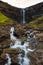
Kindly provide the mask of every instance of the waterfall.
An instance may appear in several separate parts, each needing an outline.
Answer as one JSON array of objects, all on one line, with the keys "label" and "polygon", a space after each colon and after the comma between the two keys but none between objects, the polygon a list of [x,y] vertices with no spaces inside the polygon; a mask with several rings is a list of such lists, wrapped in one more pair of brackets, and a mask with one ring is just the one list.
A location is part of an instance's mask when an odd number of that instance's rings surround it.
[{"label": "waterfall", "polygon": [[25,21],[25,9],[22,9],[23,13],[23,24],[27,23]]},{"label": "waterfall", "polygon": [[[18,39],[13,34],[14,33],[14,27],[11,27],[11,29],[10,29],[10,38],[12,41],[15,41],[15,42],[11,43],[10,48],[20,48],[21,50],[24,51],[24,54],[23,53],[20,53],[18,54],[18,59],[19,59],[19,61],[18,64],[20,64],[20,65],[29,65],[30,62],[30,60],[27,55],[29,52],[33,52],[35,49],[31,49],[29,48],[29,43],[30,43],[31,39],[34,39],[36,37],[33,35],[33,32],[30,33],[30,31],[27,31],[26,33],[29,33],[29,35],[27,35],[28,36],[27,39],[28,39],[28,41],[24,41],[24,44],[22,45],[22,41]],[[10,57],[9,54],[6,54],[6,58],[8,58],[8,63],[5,64],[5,65],[11,65],[11,59]],[[29,36],[30,35],[30,37]],[[13,43],[15,43],[13,44]],[[33,36],[32,35],[33,35]],[[31,37],[32,36],[32,37]],[[29,40],[30,39],[30,40]]]},{"label": "waterfall", "polygon": [[[15,40],[15,41],[14,45],[10,46],[10,48],[19,48],[24,51],[24,56],[22,57],[23,54],[22,53],[18,55],[19,63],[21,65],[29,65],[30,61],[30,60],[27,55],[27,53],[31,51],[32,53],[34,50],[28,48],[29,46],[29,42],[27,41],[25,41],[23,45],[22,45],[21,41],[16,38],[13,34],[14,28],[13,27],[9,30],[11,31],[10,36],[13,40]],[[12,38],[12,37],[13,37],[14,38]]]},{"label": "waterfall", "polygon": [[10,54],[6,54],[6,58],[8,59],[6,64],[4,65],[11,65],[11,59],[9,55]]}]

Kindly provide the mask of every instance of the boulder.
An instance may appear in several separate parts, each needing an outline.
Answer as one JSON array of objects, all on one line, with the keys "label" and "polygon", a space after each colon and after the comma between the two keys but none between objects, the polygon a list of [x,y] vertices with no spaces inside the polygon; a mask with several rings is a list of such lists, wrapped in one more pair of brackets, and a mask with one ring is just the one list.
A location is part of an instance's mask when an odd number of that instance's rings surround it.
[{"label": "boulder", "polygon": [[10,31],[10,26],[6,26],[2,25],[4,26],[0,26],[0,42],[4,41],[5,39],[10,38],[10,34],[9,29]]},{"label": "boulder", "polygon": [[30,60],[30,65],[43,65],[43,49],[38,49],[36,50],[32,53],[29,54],[29,57],[31,61]]},{"label": "boulder", "polygon": [[0,49],[2,49],[9,48],[11,43],[11,40],[9,39],[7,39],[2,42],[0,42]]},{"label": "boulder", "polygon": [[19,48],[14,48],[16,49],[12,48],[14,49],[8,48],[6,49],[4,49],[3,53],[8,53],[10,55],[11,61],[12,62],[11,65],[17,65],[15,64],[20,65],[18,63],[19,61],[18,56],[20,53],[24,53],[23,50],[22,50]]},{"label": "boulder", "polygon": [[42,41],[43,43],[43,33],[38,33],[36,34],[36,38],[38,41]]},{"label": "boulder", "polygon": [[6,56],[4,52],[0,57],[0,65],[5,65],[7,58],[6,60]]}]

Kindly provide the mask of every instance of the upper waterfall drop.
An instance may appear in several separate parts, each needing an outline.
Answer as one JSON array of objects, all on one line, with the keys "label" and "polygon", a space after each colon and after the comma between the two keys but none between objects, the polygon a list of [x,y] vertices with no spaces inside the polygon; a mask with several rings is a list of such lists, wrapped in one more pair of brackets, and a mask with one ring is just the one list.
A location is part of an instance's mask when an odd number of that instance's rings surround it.
[{"label": "upper waterfall drop", "polygon": [[25,18],[25,9],[21,9],[23,10],[23,24],[25,24],[26,23]]}]

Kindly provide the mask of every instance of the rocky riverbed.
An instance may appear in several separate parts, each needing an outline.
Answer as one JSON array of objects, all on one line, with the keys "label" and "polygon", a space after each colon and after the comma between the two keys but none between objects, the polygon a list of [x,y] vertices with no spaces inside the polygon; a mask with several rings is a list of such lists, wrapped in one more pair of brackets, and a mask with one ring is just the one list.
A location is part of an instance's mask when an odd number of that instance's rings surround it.
[{"label": "rocky riverbed", "polygon": [[[26,61],[28,63],[28,65],[30,64],[30,65],[43,65],[43,31],[34,30],[33,28],[24,25],[18,24],[17,26],[16,25],[13,25],[13,26],[12,25],[3,25],[3,26],[0,26],[0,63],[1,65],[8,65],[9,64],[9,65],[24,65],[25,63],[23,63],[23,61],[25,61],[25,59],[24,59],[25,57],[24,56],[27,50],[30,50],[30,51],[28,51],[28,53],[27,53],[27,57],[25,58],[30,59]],[[21,45],[19,44],[19,46],[17,46],[16,45],[14,46],[16,39],[14,40],[14,39],[12,39],[13,37],[10,37],[10,34],[11,32],[10,29],[11,29],[11,27],[14,27],[13,35],[17,38],[17,40],[19,40],[19,43],[21,42]],[[21,56],[18,56],[19,54],[22,54],[22,57],[23,57],[22,61],[20,61],[20,63],[19,62],[20,59],[18,57],[21,57]],[[26,49],[24,49],[24,47],[27,48],[27,50]],[[23,64],[21,64],[21,62],[22,62]],[[29,43],[29,45],[27,45]],[[32,50],[34,50],[33,52]],[[10,62],[8,62],[9,60]],[[29,42],[27,43],[27,42]],[[15,48],[15,47],[17,47]],[[9,58],[11,58],[9,59]],[[29,60],[31,60],[29,61]],[[26,42],[26,43],[25,43]],[[25,45],[25,46],[24,46]],[[27,46],[26,45],[27,45]],[[14,46],[14,47],[13,47]],[[13,47],[13,48],[12,48]],[[26,50],[26,51],[25,50]],[[32,52],[31,51],[32,51]],[[28,58],[27,57],[28,57]]]}]

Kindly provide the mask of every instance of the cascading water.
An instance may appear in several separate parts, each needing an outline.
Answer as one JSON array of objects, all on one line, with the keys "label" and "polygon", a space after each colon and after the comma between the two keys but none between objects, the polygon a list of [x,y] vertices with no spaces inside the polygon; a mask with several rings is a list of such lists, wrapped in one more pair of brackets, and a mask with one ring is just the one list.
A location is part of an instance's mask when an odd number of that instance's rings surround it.
[{"label": "cascading water", "polygon": [[22,9],[23,13],[23,24],[27,23],[25,21],[25,9]]},{"label": "cascading water", "polygon": [[30,50],[31,52],[35,51],[28,48],[29,44],[29,42],[28,41],[24,42],[24,45],[22,45],[20,40],[18,40],[13,34],[14,30],[13,26],[10,30],[11,34],[10,32],[10,37],[12,40],[16,40],[15,41],[14,45],[10,46],[12,48],[18,48],[18,47],[22,50],[24,51],[24,56],[22,57],[23,54],[22,53],[18,55],[19,63],[21,65],[29,65],[30,60],[29,59],[27,55],[27,54]]},{"label": "cascading water", "polygon": [[[13,43],[15,44],[11,43],[10,48],[19,48],[24,51],[24,55],[23,53],[19,53],[18,56],[19,61],[18,64],[23,65],[29,65],[30,61],[30,60],[27,55],[27,53],[35,51],[33,50],[35,49],[31,50],[33,49],[29,49],[29,41],[30,43],[29,37],[31,40],[31,37],[28,36],[27,38],[27,42],[26,40],[22,46],[22,42],[13,35],[14,29],[14,27],[11,27],[10,32],[10,39],[15,42]],[[8,63],[4,64],[7,65],[11,65],[11,59],[8,53],[7,55],[6,55],[8,59]],[[31,33],[30,32],[31,31],[26,31],[29,32],[31,34],[29,34],[30,36],[34,33]],[[34,38],[35,38],[34,34],[33,37]]]},{"label": "cascading water", "polygon": [[6,58],[8,59],[6,64],[4,65],[11,65],[11,59],[9,55],[10,54],[6,54]]}]

